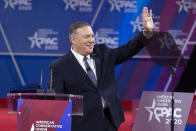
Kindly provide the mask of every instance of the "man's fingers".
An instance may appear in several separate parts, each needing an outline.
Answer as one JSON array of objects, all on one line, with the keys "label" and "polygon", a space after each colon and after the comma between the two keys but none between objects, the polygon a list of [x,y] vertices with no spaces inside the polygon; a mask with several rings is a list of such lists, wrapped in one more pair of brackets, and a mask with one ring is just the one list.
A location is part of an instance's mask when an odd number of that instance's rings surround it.
[{"label": "man's fingers", "polygon": [[142,17],[143,21],[144,21],[147,16],[148,13],[147,12],[148,8],[146,6],[145,8],[144,6],[142,15],[143,19]]},{"label": "man's fingers", "polygon": [[143,16],[146,17],[148,13],[148,9],[149,8],[145,7],[143,9]]},{"label": "man's fingers", "polygon": [[149,14],[148,13],[148,8],[146,6],[146,16],[147,18]]},{"label": "man's fingers", "polygon": [[143,9],[143,18],[150,17],[152,17],[152,10],[151,8],[149,13],[148,10],[148,9],[149,8],[145,7]]},{"label": "man's fingers", "polygon": [[152,9],[150,9],[150,17],[152,17]]},{"label": "man's fingers", "polygon": [[144,19],[145,15],[144,17],[145,14],[145,9],[143,7],[142,16]]},{"label": "man's fingers", "polygon": [[152,9],[149,9],[149,12],[147,7],[143,7],[142,15],[142,19],[144,28],[144,30],[151,31],[153,27],[152,14]]}]

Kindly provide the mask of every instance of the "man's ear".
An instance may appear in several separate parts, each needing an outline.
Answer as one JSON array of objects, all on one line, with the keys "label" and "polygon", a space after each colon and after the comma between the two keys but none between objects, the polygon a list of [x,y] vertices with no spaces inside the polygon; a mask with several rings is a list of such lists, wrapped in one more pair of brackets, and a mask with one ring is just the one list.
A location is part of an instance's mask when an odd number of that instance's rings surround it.
[{"label": "man's ear", "polygon": [[76,38],[74,36],[73,35],[72,37],[71,35],[70,40],[73,46],[75,43]]}]

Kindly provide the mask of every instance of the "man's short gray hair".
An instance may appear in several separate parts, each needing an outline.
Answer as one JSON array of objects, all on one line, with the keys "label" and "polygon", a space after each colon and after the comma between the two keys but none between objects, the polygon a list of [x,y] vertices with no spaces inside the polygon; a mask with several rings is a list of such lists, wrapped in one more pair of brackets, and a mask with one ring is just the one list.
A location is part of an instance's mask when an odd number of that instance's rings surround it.
[{"label": "man's short gray hair", "polygon": [[69,30],[69,37],[71,40],[71,36],[77,32],[75,31],[79,28],[86,26],[91,26],[87,23],[82,21],[77,21],[79,22],[76,22],[70,25]]}]

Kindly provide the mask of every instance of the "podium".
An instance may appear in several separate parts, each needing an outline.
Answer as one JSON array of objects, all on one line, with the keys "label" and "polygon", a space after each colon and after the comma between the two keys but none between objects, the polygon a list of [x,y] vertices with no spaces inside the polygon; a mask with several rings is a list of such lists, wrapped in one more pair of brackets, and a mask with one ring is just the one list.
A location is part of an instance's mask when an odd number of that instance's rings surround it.
[{"label": "podium", "polygon": [[77,95],[66,94],[44,93],[11,93],[7,95],[8,97],[8,113],[17,113],[17,125],[16,130],[19,131],[24,131],[28,130],[33,131],[39,130],[46,131],[71,131],[71,119],[72,115],[76,115],[81,116],[83,115],[83,96]]},{"label": "podium", "polygon": [[[170,131],[171,125],[170,126],[172,111],[171,103],[172,93],[168,92],[144,91],[141,98],[138,111],[137,112],[135,122],[133,129],[133,131],[140,131],[144,130],[153,131]],[[188,116],[190,110],[194,95],[194,93],[180,93],[174,92],[174,130],[177,131],[184,131]]]}]

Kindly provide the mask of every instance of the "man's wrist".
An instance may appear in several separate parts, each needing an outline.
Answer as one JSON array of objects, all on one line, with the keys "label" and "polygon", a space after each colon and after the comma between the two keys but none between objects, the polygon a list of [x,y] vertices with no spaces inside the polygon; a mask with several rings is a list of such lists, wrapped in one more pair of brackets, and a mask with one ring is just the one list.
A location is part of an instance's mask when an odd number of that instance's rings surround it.
[{"label": "man's wrist", "polygon": [[153,31],[147,31],[143,30],[143,35],[148,39],[150,39],[153,35]]}]

